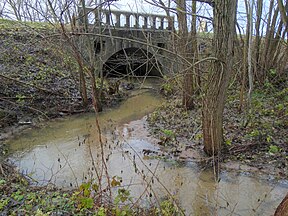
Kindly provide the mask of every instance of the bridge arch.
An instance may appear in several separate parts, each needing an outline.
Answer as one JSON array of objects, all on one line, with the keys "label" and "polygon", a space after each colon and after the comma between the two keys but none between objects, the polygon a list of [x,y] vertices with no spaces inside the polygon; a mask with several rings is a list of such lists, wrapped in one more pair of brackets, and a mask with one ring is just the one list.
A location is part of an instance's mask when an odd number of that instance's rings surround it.
[{"label": "bridge arch", "polygon": [[118,51],[111,55],[106,61],[103,65],[103,75],[106,76],[158,76],[158,77],[162,76],[162,65],[160,61],[150,52],[143,48],[129,47],[130,48],[125,48]]}]

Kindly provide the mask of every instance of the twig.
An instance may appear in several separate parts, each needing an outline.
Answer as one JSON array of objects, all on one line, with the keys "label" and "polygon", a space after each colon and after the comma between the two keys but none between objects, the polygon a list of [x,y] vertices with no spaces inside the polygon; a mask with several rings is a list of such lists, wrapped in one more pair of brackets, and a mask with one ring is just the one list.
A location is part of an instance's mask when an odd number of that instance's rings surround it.
[{"label": "twig", "polygon": [[42,88],[26,82],[19,80],[18,80],[14,78],[9,77],[2,74],[0,74],[0,77],[16,82],[21,83],[19,84],[30,86],[44,92],[55,94],[58,94],[55,92],[53,92],[49,90]]},{"label": "twig", "polygon": [[[35,108],[28,106],[24,106],[31,110],[39,113],[46,117],[48,119],[50,119],[45,113]],[[0,99],[0,100],[10,103],[17,106],[23,106],[21,105],[8,100],[1,98]]]},{"label": "twig", "polygon": [[[158,182],[164,189],[170,197],[175,203],[176,205],[184,216],[185,214],[181,208],[177,203],[175,199],[172,194],[171,194],[169,190],[160,180],[155,174],[156,171],[158,166],[158,165],[157,163],[156,169],[155,171],[153,171],[145,164],[143,160],[139,154],[133,147],[133,145],[132,147],[126,139],[122,136],[122,137],[126,144],[130,147],[137,157],[147,170],[148,172],[152,174],[152,177],[156,177],[155,178]],[[147,189],[148,188],[144,189],[147,190]],[[155,192],[154,195],[156,195]]]},{"label": "twig", "polygon": [[3,176],[6,176],[3,168],[1,162],[0,164],[0,171]]},{"label": "twig", "polygon": [[233,154],[245,151],[247,151],[247,148],[259,145],[259,143],[255,142],[257,143],[253,143],[246,145],[238,145],[234,146],[229,149],[229,152],[233,153]]}]

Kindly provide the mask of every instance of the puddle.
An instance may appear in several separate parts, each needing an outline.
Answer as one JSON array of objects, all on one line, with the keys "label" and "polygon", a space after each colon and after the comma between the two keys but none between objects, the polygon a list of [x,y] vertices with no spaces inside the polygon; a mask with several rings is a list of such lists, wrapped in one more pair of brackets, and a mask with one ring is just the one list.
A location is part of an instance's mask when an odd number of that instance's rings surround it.
[{"label": "puddle", "polygon": [[[185,210],[185,215],[273,215],[276,208],[288,191],[288,182],[271,182],[233,172],[221,172],[219,182],[215,182],[212,170],[201,170],[195,163],[164,160],[156,154],[144,155],[145,151],[160,152],[156,140],[148,134],[145,116],[161,104],[161,99],[157,98],[156,94],[147,90],[141,90],[118,107],[99,114],[99,118],[104,146],[105,158],[110,176],[122,177],[122,185],[128,187],[134,197],[142,196],[151,202],[156,202],[170,194],[178,201],[180,206]],[[83,181],[98,178],[95,168],[101,159],[101,151],[98,134],[95,128],[95,116],[91,114],[84,114],[46,123],[46,127],[27,131],[9,142],[10,150],[12,154],[9,159],[13,161],[23,173],[27,174],[38,184],[45,184],[49,182],[61,187],[73,187],[79,185]],[[98,174],[104,171],[99,169]]]}]

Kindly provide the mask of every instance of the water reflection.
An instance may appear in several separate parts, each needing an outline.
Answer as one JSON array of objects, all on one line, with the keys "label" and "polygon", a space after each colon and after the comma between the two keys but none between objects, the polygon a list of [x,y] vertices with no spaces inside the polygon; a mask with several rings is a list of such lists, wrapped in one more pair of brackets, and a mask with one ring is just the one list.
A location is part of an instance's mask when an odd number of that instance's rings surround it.
[{"label": "water reflection", "polygon": [[[122,185],[127,186],[133,196],[147,198],[144,202],[145,204],[154,203],[165,197],[173,196],[185,211],[185,215],[272,215],[275,209],[288,190],[287,184],[271,183],[247,176],[231,172],[220,172],[220,182],[215,181],[213,170],[202,170],[194,163],[178,163],[172,160],[164,160],[156,155],[148,156],[143,154],[143,150],[151,150],[155,152],[160,152],[155,139],[149,136],[147,129],[147,123],[144,116],[161,104],[161,100],[155,97],[155,93],[141,92],[123,103],[120,107],[101,114],[99,118],[102,127],[105,158],[110,176],[117,176],[122,178]],[[99,136],[95,127],[95,118],[93,114],[84,114],[57,121],[49,122],[45,128],[28,131],[20,137],[10,141],[10,147],[13,152],[11,158],[24,173],[28,174],[40,184],[50,182],[63,187],[77,186],[83,181],[91,179],[97,179],[99,175],[105,174],[103,169],[99,169],[101,161],[101,156]]]}]

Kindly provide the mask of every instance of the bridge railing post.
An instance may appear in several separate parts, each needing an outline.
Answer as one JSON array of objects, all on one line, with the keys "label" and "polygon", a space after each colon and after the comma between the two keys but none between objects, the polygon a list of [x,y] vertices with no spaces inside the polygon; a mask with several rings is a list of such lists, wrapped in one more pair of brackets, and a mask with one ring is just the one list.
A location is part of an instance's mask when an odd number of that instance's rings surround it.
[{"label": "bridge railing post", "polygon": [[144,26],[143,24],[142,28],[147,29],[148,25],[148,17],[144,16]]},{"label": "bridge railing post", "polygon": [[126,20],[126,22],[124,26],[127,28],[130,28],[130,18],[131,14],[125,14]]},{"label": "bridge railing post", "polygon": [[114,14],[116,15],[116,21],[115,26],[119,28],[121,27],[120,20],[120,14],[118,13]]},{"label": "bridge railing post", "polygon": [[169,18],[168,16],[168,28],[166,29],[171,30],[173,31],[174,29],[174,17],[170,16]]},{"label": "bridge railing post", "polygon": [[156,29],[156,16],[151,16],[152,18],[152,24],[151,28],[154,29]]},{"label": "bridge railing post", "polygon": [[160,21],[160,25],[159,29],[163,30],[164,28],[164,18],[162,17]]},{"label": "bridge railing post", "polygon": [[135,23],[134,28],[139,28],[139,15],[135,14],[134,18],[135,16]]},{"label": "bridge railing post", "polygon": [[94,18],[95,22],[94,20],[94,25],[99,26],[101,25],[102,19],[101,21],[101,16],[102,14],[100,9],[97,9],[93,11],[94,13]]},{"label": "bridge railing post", "polygon": [[111,16],[109,12],[108,13],[106,12],[104,13],[106,17],[106,22],[105,20],[106,24],[106,25],[110,26],[110,16]]}]

